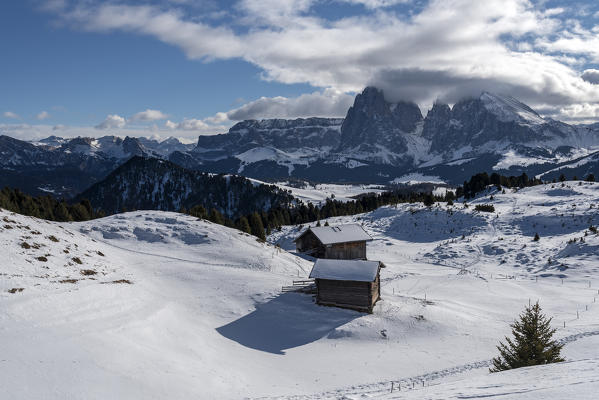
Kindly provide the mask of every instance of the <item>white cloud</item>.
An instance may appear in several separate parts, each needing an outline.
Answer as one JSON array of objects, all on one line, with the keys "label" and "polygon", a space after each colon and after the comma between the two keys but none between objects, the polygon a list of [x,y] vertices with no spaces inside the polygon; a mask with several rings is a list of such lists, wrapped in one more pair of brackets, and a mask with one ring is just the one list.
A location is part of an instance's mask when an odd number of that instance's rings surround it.
[{"label": "white cloud", "polygon": [[17,114],[11,111],[6,111],[2,114],[4,118],[15,119],[20,119],[20,116]]},{"label": "white cloud", "polygon": [[40,120],[44,120],[51,117],[51,115],[46,111],[42,111],[36,115],[36,119]]},{"label": "white cloud", "polygon": [[199,119],[184,119],[182,122],[178,123],[176,128],[179,129],[193,131],[201,131],[206,129],[210,126],[207,123]]},{"label": "white cloud", "polygon": [[148,109],[144,110],[146,111],[139,112],[135,114],[131,117],[131,120],[136,121],[153,121],[162,120],[168,118],[168,115],[158,110]]},{"label": "white cloud", "polygon": [[405,4],[412,0],[338,0],[339,2],[343,2],[353,4],[357,4],[362,5],[368,9],[372,9],[388,7],[400,4]]},{"label": "white cloud", "polygon": [[214,116],[205,118],[204,121],[205,121],[212,124],[219,124],[224,123],[229,121],[229,118],[226,112],[217,112]]},{"label": "white cloud", "polygon": [[232,110],[225,113],[228,120],[237,121],[247,119],[286,118],[317,117],[344,117],[354,100],[354,96],[331,89],[320,92],[316,92],[309,94],[304,94],[294,98],[280,97],[263,97]]},{"label": "white cloud", "polygon": [[168,129],[177,129],[178,125],[178,124],[170,120],[167,120],[165,123],[165,127]]},{"label": "white cloud", "polygon": [[100,129],[102,130],[107,129],[124,128],[126,124],[126,122],[125,118],[115,114],[113,116],[112,114],[107,116],[105,120],[103,122],[96,126],[96,129]]},{"label": "white cloud", "polygon": [[[241,29],[228,25],[216,26],[202,22],[201,18],[185,15],[178,8],[170,9],[166,6],[123,5],[88,0],[59,11],[63,21],[87,30],[105,32],[117,30],[151,36],[181,49],[189,58],[204,60],[240,58],[263,69],[263,78],[289,84],[307,83],[318,88],[330,88],[342,92],[360,91],[367,84],[376,82],[391,96],[427,104],[438,98],[454,98],[465,92],[505,89],[533,106],[547,104],[558,107],[597,103],[599,88],[582,78],[578,68],[585,59],[599,61],[599,37],[576,22],[559,20],[562,9],[545,9],[530,0],[491,0],[475,2],[468,0],[431,0],[412,14],[399,15],[383,7],[399,1],[389,0],[342,0],[380,9],[363,15],[326,20],[311,12],[318,0],[243,0],[236,4],[239,15],[235,22]],[[256,115],[275,116],[274,111],[279,109],[280,116],[291,115],[289,102],[281,98],[258,100],[240,108]],[[243,115],[241,110],[228,116]]]}]

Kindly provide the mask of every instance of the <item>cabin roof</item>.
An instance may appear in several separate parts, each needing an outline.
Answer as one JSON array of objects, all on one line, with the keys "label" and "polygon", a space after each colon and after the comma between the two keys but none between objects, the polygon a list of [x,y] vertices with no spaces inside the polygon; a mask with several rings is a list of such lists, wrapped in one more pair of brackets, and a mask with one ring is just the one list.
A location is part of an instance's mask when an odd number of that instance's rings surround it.
[{"label": "cabin roof", "polygon": [[297,240],[309,231],[311,231],[323,245],[331,244],[351,242],[370,241],[374,239],[367,233],[364,230],[359,224],[347,224],[346,225],[311,227],[302,233],[296,240]]},{"label": "cabin roof", "polygon": [[376,279],[379,269],[383,264],[378,261],[352,260],[324,259],[317,259],[310,274],[309,278],[319,279],[336,280],[355,281],[372,282]]}]

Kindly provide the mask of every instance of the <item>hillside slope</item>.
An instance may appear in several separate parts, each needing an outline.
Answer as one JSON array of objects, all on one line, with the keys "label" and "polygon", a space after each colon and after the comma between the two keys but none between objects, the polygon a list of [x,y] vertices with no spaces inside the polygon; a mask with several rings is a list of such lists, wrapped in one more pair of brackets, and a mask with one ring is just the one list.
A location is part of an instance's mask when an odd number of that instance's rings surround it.
[{"label": "hillside slope", "polygon": [[[381,275],[382,299],[371,314],[315,305],[310,295],[281,292],[281,287],[309,274],[311,263],[273,245],[293,250],[291,242],[306,226],[288,226],[268,237],[271,245],[231,229],[175,213],[151,211],[127,213],[83,223],[58,224],[0,211],[0,257],[11,262],[1,265],[0,294],[0,381],[7,398],[76,398],[238,398],[272,396],[279,398],[362,398],[388,395],[391,381],[402,383],[402,396],[419,396],[405,392],[408,384],[420,385],[439,398],[457,393],[462,385],[472,395],[506,393],[512,384],[516,391],[534,386],[536,377],[546,376],[544,386],[565,367],[529,374],[488,376],[489,360],[496,355],[496,345],[509,331],[509,325],[529,301],[539,301],[566,343],[564,355],[580,373],[582,385],[574,385],[570,377],[563,378],[573,398],[581,398],[599,377],[592,360],[598,358],[599,309],[597,305],[599,237],[588,228],[596,224],[599,184],[567,182],[562,185],[544,185],[503,193],[492,190],[465,205],[424,207],[420,204],[404,204],[357,216],[329,219],[329,224],[359,222],[374,239],[368,246],[368,258],[386,263]],[[474,204],[493,203],[496,213],[474,211]],[[99,272],[95,275],[82,275],[84,268]],[[23,240],[31,245],[30,250],[20,247]],[[532,241],[535,231],[541,236],[539,242]],[[70,261],[70,257],[80,257],[82,264]],[[497,387],[479,388],[476,382]],[[46,262],[35,259],[48,253]]]},{"label": "hillside slope", "polygon": [[295,200],[287,191],[274,185],[254,182],[240,176],[228,176],[208,174],[185,169],[171,162],[154,158],[134,157],[110,174],[102,181],[95,184],[76,197],[75,200],[89,199],[94,209],[101,209],[110,214],[130,210],[149,210],[178,211],[184,208],[189,209],[197,205],[202,205],[209,211],[214,208],[227,217],[234,218],[257,211],[279,206],[288,206]]}]

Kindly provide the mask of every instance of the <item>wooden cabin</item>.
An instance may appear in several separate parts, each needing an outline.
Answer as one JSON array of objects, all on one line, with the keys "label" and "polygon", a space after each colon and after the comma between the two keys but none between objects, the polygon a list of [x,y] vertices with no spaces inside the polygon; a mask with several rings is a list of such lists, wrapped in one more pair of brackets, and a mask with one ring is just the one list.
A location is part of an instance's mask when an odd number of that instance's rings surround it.
[{"label": "wooden cabin", "polygon": [[373,307],[380,298],[380,269],[386,267],[380,261],[348,260],[317,259],[309,276],[315,280],[317,291],[316,298],[317,304],[353,309],[359,311],[372,313]]},{"label": "wooden cabin", "polygon": [[310,227],[294,240],[297,251],[317,258],[332,259],[343,259],[348,260],[357,259],[366,260],[366,242],[373,240],[364,230],[359,224],[348,224],[346,225],[314,227]]}]

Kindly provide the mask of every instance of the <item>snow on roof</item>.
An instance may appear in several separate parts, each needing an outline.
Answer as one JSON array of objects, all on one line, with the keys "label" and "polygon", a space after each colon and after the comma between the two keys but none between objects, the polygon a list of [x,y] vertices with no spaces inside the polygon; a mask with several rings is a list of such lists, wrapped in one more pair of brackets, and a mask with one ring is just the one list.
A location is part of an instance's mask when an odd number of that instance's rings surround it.
[{"label": "snow on roof", "polygon": [[381,263],[378,261],[352,260],[324,259],[317,259],[310,274],[309,278],[320,279],[340,280],[353,281],[373,282],[376,278]]},{"label": "snow on roof", "polygon": [[324,245],[339,243],[363,241],[369,241],[373,239],[364,230],[359,224],[348,224],[346,225],[315,227],[310,227],[304,234],[309,230],[313,232],[321,243],[326,244]]}]

